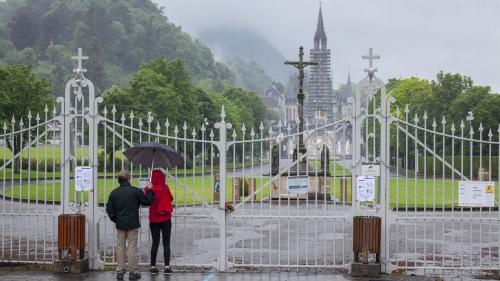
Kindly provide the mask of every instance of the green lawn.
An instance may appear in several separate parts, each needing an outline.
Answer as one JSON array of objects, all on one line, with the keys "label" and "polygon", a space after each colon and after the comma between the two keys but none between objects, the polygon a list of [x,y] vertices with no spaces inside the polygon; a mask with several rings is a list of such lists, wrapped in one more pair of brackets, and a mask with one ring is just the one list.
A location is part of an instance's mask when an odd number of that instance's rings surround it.
[{"label": "green lawn", "polygon": [[[59,170],[55,172],[49,172],[45,175],[45,168],[43,165],[39,165],[37,174],[35,163],[32,163],[32,167],[31,171],[26,170],[28,169],[23,169],[21,174],[19,170],[12,175],[12,169],[8,168],[0,169],[0,183],[4,179],[9,182],[12,178],[16,179],[22,179],[26,181],[30,178],[33,182],[37,177],[41,180],[45,179],[45,176],[49,179],[58,179],[61,177],[61,173]],[[202,172],[202,165],[197,165],[195,169],[190,168],[185,170],[181,168],[177,168],[178,174],[184,174],[184,170],[187,175],[192,175],[194,171],[197,174],[208,174],[212,172],[212,167],[206,164]],[[98,177],[104,177],[106,174],[109,178],[113,176],[113,172],[111,168],[107,168],[105,174],[103,167],[99,167]],[[240,170],[244,165],[246,168],[251,167],[251,162],[245,162],[245,164],[241,163],[236,163],[235,168]],[[139,168],[135,164],[132,175],[134,176],[138,176],[140,172]],[[214,163],[213,170],[216,171],[219,169],[218,163]],[[148,174],[148,169],[142,168],[142,175]],[[233,169],[233,163],[227,163],[231,165],[228,169]],[[130,168],[130,166],[126,164],[125,169]],[[115,169],[115,173],[119,173],[119,169]],[[260,161],[258,164],[260,165]],[[253,163],[256,164],[257,162]]]},{"label": "green lawn", "polygon": [[[424,207],[431,208],[435,206],[436,208],[447,207],[457,206],[458,198],[458,181],[436,179],[435,184],[432,179],[430,180],[417,179],[416,184],[414,179],[398,179],[391,179],[389,192],[390,196],[390,206],[402,208],[406,206],[410,208],[416,207],[420,208]],[[177,204],[197,204],[201,203],[200,198],[211,203],[213,191],[213,184],[211,176],[199,176],[191,177],[187,176],[186,180],[179,174],[179,182],[186,182],[187,187],[195,192],[198,197],[192,195],[192,193],[184,189],[180,184],[176,184],[170,177],[168,181],[174,195]],[[29,186],[25,180],[22,187],[6,188],[6,195],[25,199],[29,198],[34,199],[37,193],[39,199],[55,200],[59,202],[60,196],[60,183],[47,183],[46,187],[41,180],[37,189],[34,180]],[[343,188],[339,176],[334,182],[333,177],[330,180],[331,194],[340,201],[344,197],[349,204],[351,201],[351,184],[349,177],[345,184]],[[116,187],[116,183],[112,178],[108,178],[105,183],[104,179],[98,179],[99,191],[99,201],[103,203],[108,196],[112,189]],[[262,190],[262,194],[259,190],[256,200],[260,200],[261,194],[265,198],[269,195],[270,191],[269,185]],[[232,193],[231,185],[232,179],[227,178],[227,200],[230,200]],[[261,180],[257,177],[257,187],[261,186]],[[269,182],[269,178],[265,177],[262,182],[265,183]],[[75,193],[71,191],[71,198],[73,199]],[[138,185],[137,179],[132,184]],[[86,201],[87,193],[83,193]],[[73,191],[74,187],[72,182],[71,189]],[[340,196],[344,193],[345,197]]]},{"label": "green lawn", "polygon": [[[333,178],[334,175],[338,177],[341,176],[351,176],[351,172],[349,169],[345,169],[344,167],[339,164],[335,164],[334,166],[334,161],[330,161],[329,170],[330,170],[330,174]],[[321,161],[319,160],[308,160],[309,164],[319,171],[321,166]]]},{"label": "green lawn", "polygon": [[[30,152],[31,160],[35,160],[37,156],[37,150],[38,152],[38,160],[44,160],[47,154],[47,161],[51,163],[55,159],[56,163],[60,162],[61,156],[61,147],[56,145],[52,146],[39,145],[38,149],[34,146],[30,147],[29,152],[27,148],[23,153],[23,158],[27,158]],[[0,146],[0,165],[3,165],[4,155],[5,152],[5,158],[7,161],[12,158],[12,153],[8,147]],[[77,159],[81,159],[82,147],[77,147],[76,151],[76,155]],[[84,152],[85,155],[88,155],[88,147],[85,147]],[[16,150],[16,154],[20,151]]]},{"label": "green lawn", "polygon": [[[170,178],[168,182],[175,199],[175,203],[179,205],[188,204],[201,204],[201,199],[207,202],[211,202],[213,197],[213,184],[211,176],[206,176],[186,177],[186,181],[182,176],[178,176],[179,184]],[[12,188],[6,188],[5,194],[10,197],[28,199],[34,200],[38,194],[38,200],[60,201],[60,197],[61,183],[47,183],[47,185],[39,182],[38,189],[33,181],[30,185],[26,184]],[[98,181],[98,194],[99,202],[105,202],[113,189],[117,187],[117,183],[111,178],[105,180],[100,178]],[[227,178],[226,183],[227,189],[226,200],[231,200],[232,197],[231,178]],[[262,191],[257,193],[257,200],[260,200],[261,194],[265,199],[269,194],[270,189],[268,185]],[[74,182],[72,181],[70,187],[70,199],[73,200],[75,195],[74,188]],[[257,188],[261,186],[261,180],[257,178],[256,182]],[[138,186],[138,178],[132,181],[133,185]],[[88,192],[83,192],[85,202],[87,200]],[[265,177],[262,182],[264,184],[270,180]],[[182,183],[186,183],[187,189],[183,187]],[[192,190],[196,195],[195,197],[188,189]],[[0,192],[4,191],[0,187]]]},{"label": "green lawn", "polygon": [[[446,180],[438,179],[434,180],[430,179],[425,180],[420,178],[416,180],[412,178],[407,179],[401,179],[391,178],[389,190],[390,202],[391,207],[405,208],[406,205],[409,208],[424,208],[422,207],[431,208],[443,208],[458,207],[458,180],[444,179]],[[340,179],[337,179],[335,191],[333,192],[338,199],[346,198],[349,203],[352,197],[350,178],[345,187],[341,186]],[[346,196],[342,197],[341,189],[343,189]],[[495,191],[496,201],[498,197],[498,191]],[[333,184],[331,180],[330,186],[333,190]],[[378,192],[378,183],[376,187],[376,192]],[[494,206],[498,206],[497,202]]]}]

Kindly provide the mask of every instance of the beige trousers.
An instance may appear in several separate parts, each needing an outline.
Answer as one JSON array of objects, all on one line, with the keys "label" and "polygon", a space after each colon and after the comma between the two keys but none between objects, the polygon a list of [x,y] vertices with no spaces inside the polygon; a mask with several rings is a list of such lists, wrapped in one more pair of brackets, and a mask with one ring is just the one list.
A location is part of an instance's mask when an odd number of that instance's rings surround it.
[{"label": "beige trousers", "polygon": [[126,243],[128,244],[128,248],[127,252],[129,271],[132,272],[138,272],[138,249],[137,251],[139,227],[136,229],[132,229],[127,231],[123,230],[117,230],[117,266],[116,270],[120,272],[126,272],[125,263],[125,255]]}]

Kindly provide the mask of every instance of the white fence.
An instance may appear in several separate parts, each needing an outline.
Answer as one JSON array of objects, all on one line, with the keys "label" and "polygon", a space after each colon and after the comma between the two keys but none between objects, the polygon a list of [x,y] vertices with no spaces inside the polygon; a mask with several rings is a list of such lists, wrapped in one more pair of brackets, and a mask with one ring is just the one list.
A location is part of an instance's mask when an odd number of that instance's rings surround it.
[{"label": "white fence", "polygon": [[[115,228],[104,212],[107,196],[117,185],[115,174],[122,169],[131,170],[134,184],[150,173],[148,168],[130,164],[121,154],[123,150],[145,140],[165,143],[180,151],[185,157],[185,166],[167,170],[167,181],[175,198],[171,245],[171,264],[176,267],[225,270],[267,268],[332,270],[349,269],[352,261],[352,223],[354,215],[376,215],[382,217],[382,266],[384,272],[403,271],[434,273],[446,270],[497,270],[500,241],[498,191],[494,190],[494,207],[471,208],[458,205],[459,181],[478,180],[477,171],[482,170],[482,180],[499,181],[500,167],[498,132],[484,132],[481,126],[475,132],[470,124],[438,124],[427,116],[410,118],[409,110],[400,111],[390,104],[395,101],[386,95],[383,83],[370,72],[359,84],[361,89],[353,101],[354,111],[345,118],[326,125],[319,120],[305,131],[308,153],[295,158],[289,153],[299,138],[289,126],[281,125],[273,131],[263,126],[248,128],[243,124],[237,132],[226,122],[223,107],[217,124],[202,124],[197,128],[169,124],[168,119],[160,120],[148,113],[123,113],[122,109],[100,104],[103,99],[95,97],[92,83],[83,77],[81,70],[76,70],[76,76],[68,82],[64,98],[59,98],[57,108],[17,119],[4,126],[0,138],[3,158],[0,165],[2,199],[1,204],[0,261],[4,263],[50,263],[57,259],[57,215],[64,213],[84,213],[87,220],[87,254],[94,269],[115,264]],[[375,200],[367,203],[356,200],[356,178],[362,175],[362,164],[380,165],[380,173],[376,178]],[[75,192],[73,179],[75,166],[91,166],[93,170],[93,192]],[[148,264],[150,244],[147,209],[141,209],[140,264]],[[290,194],[286,188],[288,178],[297,174],[308,175],[309,190],[307,194]],[[308,164],[303,170],[297,164],[305,159]],[[234,207],[234,212],[225,212],[228,203]]]}]

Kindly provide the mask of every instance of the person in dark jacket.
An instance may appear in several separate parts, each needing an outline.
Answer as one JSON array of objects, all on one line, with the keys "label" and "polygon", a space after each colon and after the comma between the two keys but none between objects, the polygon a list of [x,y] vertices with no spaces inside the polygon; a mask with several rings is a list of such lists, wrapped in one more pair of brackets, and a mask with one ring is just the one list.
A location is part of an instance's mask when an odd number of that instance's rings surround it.
[{"label": "person in dark jacket", "polygon": [[116,224],[117,234],[117,280],[123,280],[125,269],[125,254],[126,242],[128,245],[128,250],[127,252],[129,271],[130,269],[129,280],[136,280],[142,278],[138,272],[138,253],[137,249],[139,229],[140,228],[139,211],[141,204],[148,206],[154,199],[154,191],[150,190],[146,194],[136,187],[131,186],[130,181],[130,172],[123,170],[118,175],[119,187],[113,190],[109,196],[108,202],[106,206],[106,211],[111,220]]},{"label": "person in dark jacket", "polygon": [[156,266],[157,253],[160,241],[160,232],[163,240],[163,249],[165,265],[164,270],[164,274],[169,274],[172,272],[169,266],[170,256],[170,248],[171,220],[173,209],[172,202],[174,198],[173,197],[168,186],[165,181],[165,174],[160,170],[153,170],[150,184],[144,189],[146,194],[152,189],[155,195],[155,199],[150,206],[149,210],[150,228],[152,237],[151,256],[151,265],[150,274],[156,274],[159,272]]}]

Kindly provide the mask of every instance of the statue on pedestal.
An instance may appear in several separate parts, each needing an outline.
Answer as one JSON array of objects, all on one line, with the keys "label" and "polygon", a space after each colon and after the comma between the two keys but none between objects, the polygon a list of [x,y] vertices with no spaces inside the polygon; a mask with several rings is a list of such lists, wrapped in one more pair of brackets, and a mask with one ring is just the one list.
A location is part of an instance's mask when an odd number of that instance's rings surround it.
[{"label": "statue on pedestal", "polygon": [[279,173],[279,148],[278,144],[274,144],[272,147],[271,152],[271,166],[272,174],[275,175]]},{"label": "statue on pedestal", "polygon": [[328,174],[330,169],[329,168],[330,161],[329,160],[329,150],[326,144],[323,144],[321,151],[321,174]]}]

